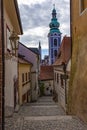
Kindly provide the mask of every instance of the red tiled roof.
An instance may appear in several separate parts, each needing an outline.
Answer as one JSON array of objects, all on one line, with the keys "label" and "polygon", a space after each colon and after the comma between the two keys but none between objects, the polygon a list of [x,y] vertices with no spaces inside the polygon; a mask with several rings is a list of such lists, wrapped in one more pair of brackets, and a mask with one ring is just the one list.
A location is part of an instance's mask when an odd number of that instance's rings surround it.
[{"label": "red tiled roof", "polygon": [[42,66],[41,65],[40,70],[39,80],[53,80],[53,76],[54,78],[53,73],[53,66]]},{"label": "red tiled roof", "polygon": [[58,65],[62,65],[62,63],[67,63],[69,60],[71,56],[71,38],[66,36],[65,36],[62,41],[60,49],[58,55],[57,59],[53,65],[55,66]]}]

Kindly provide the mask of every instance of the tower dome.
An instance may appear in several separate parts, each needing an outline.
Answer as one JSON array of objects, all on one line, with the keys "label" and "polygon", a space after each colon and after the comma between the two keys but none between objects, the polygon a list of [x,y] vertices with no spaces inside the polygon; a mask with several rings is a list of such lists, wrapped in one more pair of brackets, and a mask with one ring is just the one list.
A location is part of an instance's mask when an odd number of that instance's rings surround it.
[{"label": "tower dome", "polygon": [[52,17],[51,21],[49,25],[50,29],[50,33],[56,32],[60,33],[60,32],[59,28],[60,24],[57,20],[56,15],[57,13],[56,12],[55,5],[52,11]]}]

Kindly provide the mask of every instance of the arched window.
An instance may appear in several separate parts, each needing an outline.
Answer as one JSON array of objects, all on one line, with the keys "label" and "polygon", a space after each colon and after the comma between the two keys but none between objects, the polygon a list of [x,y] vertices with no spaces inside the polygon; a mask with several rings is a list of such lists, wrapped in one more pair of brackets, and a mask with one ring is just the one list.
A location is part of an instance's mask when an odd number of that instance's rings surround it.
[{"label": "arched window", "polygon": [[54,50],[54,55],[56,58],[57,54],[57,50]]},{"label": "arched window", "polygon": [[57,39],[54,39],[54,46],[57,46]]}]

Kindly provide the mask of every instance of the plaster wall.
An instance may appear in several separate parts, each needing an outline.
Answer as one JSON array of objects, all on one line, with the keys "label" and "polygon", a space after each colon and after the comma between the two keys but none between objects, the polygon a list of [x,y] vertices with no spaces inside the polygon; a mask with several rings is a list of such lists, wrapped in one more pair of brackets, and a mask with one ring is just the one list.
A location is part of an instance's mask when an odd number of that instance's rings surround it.
[{"label": "plaster wall", "polygon": [[72,0],[72,4],[71,6],[72,10],[71,14],[72,18],[72,54],[71,71],[70,84],[69,89],[69,93],[68,98],[69,96],[68,103],[68,112],[69,114],[73,114],[78,116],[85,121],[87,121],[87,3],[85,4],[86,8],[81,12],[80,0]]},{"label": "plaster wall", "polygon": [[18,77],[17,72],[17,58],[13,57],[13,58],[5,60],[5,105],[7,106],[14,107],[14,78],[17,78]]},{"label": "plaster wall", "polygon": [[[31,88],[30,84],[31,86],[30,82],[30,80],[27,84],[23,85],[22,78],[22,74],[24,74],[24,78],[26,78],[26,76],[25,74],[29,72],[30,73],[31,66],[29,64],[25,64],[19,63],[19,103],[20,105],[23,104],[22,100],[22,96],[28,92]],[[26,79],[25,80],[24,84],[25,82],[26,84]],[[29,96],[31,96],[30,94]]]},{"label": "plaster wall", "polygon": [[44,94],[47,96],[52,95],[53,85],[53,80],[46,80],[48,81],[43,81],[44,85]]}]

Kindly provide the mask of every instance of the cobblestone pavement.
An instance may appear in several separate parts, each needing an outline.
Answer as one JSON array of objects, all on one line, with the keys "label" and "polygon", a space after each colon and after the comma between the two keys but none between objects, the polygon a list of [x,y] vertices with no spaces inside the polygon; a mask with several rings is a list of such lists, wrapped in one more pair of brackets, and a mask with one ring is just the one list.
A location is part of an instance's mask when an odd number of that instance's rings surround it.
[{"label": "cobblestone pavement", "polygon": [[11,117],[5,119],[5,130],[87,130],[87,125],[79,119],[78,118],[73,116],[69,116],[65,115],[65,113],[61,107],[53,102],[51,97],[42,97],[37,101],[39,102],[33,103],[28,103],[22,106],[21,107],[18,113],[13,113],[15,114]]}]

